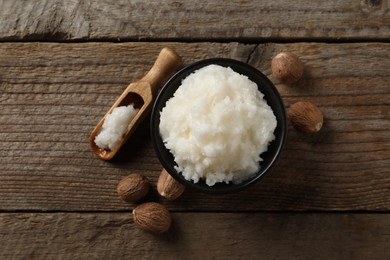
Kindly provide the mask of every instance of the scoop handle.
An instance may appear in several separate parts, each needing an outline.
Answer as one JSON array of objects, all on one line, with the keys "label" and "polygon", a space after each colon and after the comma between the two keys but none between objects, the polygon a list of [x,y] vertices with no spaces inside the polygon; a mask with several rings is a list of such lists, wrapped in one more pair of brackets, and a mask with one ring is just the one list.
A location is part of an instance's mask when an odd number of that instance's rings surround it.
[{"label": "scoop handle", "polygon": [[183,66],[182,58],[174,51],[168,47],[164,47],[160,52],[154,64],[147,74],[143,77],[140,81],[149,83],[150,84],[153,95],[156,94],[157,90],[165,83],[171,75]]}]

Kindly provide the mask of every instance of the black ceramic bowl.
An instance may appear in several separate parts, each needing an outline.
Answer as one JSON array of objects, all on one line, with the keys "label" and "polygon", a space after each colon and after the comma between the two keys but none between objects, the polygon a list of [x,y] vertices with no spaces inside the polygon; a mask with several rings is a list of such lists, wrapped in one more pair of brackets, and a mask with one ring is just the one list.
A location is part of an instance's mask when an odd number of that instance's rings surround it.
[{"label": "black ceramic bowl", "polygon": [[[269,171],[276,161],[285,143],[287,130],[287,122],[285,108],[281,98],[277,90],[271,81],[266,76],[256,69],[249,65],[232,59],[216,58],[199,61],[184,68],[171,77],[161,90],[154,104],[151,117],[151,135],[154,147],[158,157],[163,167],[178,181],[187,187],[194,190],[214,194],[221,194],[233,192],[240,190],[257,181]],[[175,163],[173,155],[166,149],[159,132],[160,117],[160,113],[165,105],[166,101],[170,99],[181,84],[182,80],[196,70],[211,64],[215,64],[231,68],[236,72],[246,76],[258,85],[258,89],[264,94],[264,98],[272,109],[277,119],[277,126],[274,133],[276,138],[269,144],[268,151],[261,154],[263,161],[260,162],[260,169],[255,176],[238,184],[228,183],[218,183],[213,186],[209,186],[201,179],[197,184],[186,180],[183,176],[174,169]]]}]

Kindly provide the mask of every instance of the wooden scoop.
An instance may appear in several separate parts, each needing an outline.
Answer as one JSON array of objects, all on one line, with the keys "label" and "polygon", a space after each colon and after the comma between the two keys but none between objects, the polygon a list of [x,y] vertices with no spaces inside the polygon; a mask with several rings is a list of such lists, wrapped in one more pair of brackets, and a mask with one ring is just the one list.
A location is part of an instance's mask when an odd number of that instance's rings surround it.
[{"label": "wooden scoop", "polygon": [[[172,50],[168,48],[163,48],[157,58],[153,66],[147,74],[143,78],[136,82],[129,85],[101,120],[92,132],[89,139],[89,142],[93,152],[99,157],[104,160],[109,160],[114,156],[145,117],[151,109],[159,88],[167,81],[172,74],[182,67],[182,58]],[[134,104],[134,107],[140,109],[130,123],[118,145],[112,150],[103,149],[97,146],[95,142],[95,138],[99,133],[106,117],[110,114],[114,108],[121,106],[126,106],[130,104]]]}]

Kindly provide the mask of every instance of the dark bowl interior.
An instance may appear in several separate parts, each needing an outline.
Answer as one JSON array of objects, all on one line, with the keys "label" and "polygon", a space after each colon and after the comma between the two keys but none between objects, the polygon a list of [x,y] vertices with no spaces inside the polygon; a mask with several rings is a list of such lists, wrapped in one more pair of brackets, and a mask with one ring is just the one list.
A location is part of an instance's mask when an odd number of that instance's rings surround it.
[{"label": "dark bowl interior", "polygon": [[[151,135],[154,147],[158,157],[163,167],[178,181],[187,187],[194,190],[214,194],[221,194],[233,192],[240,190],[257,181],[269,171],[277,159],[285,143],[287,130],[287,122],[285,108],[281,98],[277,90],[271,81],[266,76],[256,69],[245,63],[230,59],[220,58],[201,60],[184,68],[171,77],[161,90],[154,104],[151,117]],[[260,164],[260,170],[255,176],[238,184],[230,183],[218,183],[213,186],[209,186],[201,179],[197,184],[186,180],[183,176],[174,169],[175,163],[173,155],[166,149],[159,132],[160,117],[160,113],[165,105],[166,101],[170,99],[181,84],[182,80],[196,70],[211,64],[215,64],[231,68],[236,72],[246,76],[258,85],[258,89],[263,93],[268,104],[272,108],[277,120],[277,126],[275,130],[275,140],[269,144],[268,151],[261,154],[263,160]]]}]

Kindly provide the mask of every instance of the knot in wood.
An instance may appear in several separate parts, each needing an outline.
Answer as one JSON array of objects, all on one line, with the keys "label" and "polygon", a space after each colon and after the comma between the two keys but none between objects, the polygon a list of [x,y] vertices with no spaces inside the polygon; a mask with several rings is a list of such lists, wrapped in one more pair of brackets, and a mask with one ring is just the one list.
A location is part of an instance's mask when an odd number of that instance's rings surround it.
[{"label": "knot in wood", "polygon": [[374,13],[379,14],[383,12],[383,10],[382,6],[383,0],[362,0],[361,3],[361,11],[362,9],[363,13],[370,14]]},{"label": "knot in wood", "polygon": [[374,7],[381,6],[382,4],[382,0],[365,0],[365,4],[369,7]]}]

